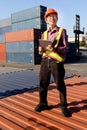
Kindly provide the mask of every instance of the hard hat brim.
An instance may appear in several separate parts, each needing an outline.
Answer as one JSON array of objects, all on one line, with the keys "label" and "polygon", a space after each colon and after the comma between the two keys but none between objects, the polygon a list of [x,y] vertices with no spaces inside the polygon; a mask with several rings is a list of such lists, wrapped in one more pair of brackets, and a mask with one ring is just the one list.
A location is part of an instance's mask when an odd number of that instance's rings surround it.
[{"label": "hard hat brim", "polygon": [[45,14],[44,18],[45,18],[51,14],[55,14],[58,15],[57,11],[53,10],[49,11],[49,9]]}]

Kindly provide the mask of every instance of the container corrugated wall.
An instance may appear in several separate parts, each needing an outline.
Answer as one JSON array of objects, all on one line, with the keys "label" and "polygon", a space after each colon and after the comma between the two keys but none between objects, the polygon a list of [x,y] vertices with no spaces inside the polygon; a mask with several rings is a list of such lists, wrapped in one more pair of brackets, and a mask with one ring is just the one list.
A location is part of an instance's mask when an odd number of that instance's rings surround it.
[{"label": "container corrugated wall", "polygon": [[12,26],[11,25],[11,18],[8,18],[0,20],[0,27]]},{"label": "container corrugated wall", "polygon": [[43,6],[39,6],[31,8],[18,12],[14,13],[11,15],[12,23],[17,23],[18,22],[27,20],[36,18],[40,17],[39,18],[44,16],[44,14],[47,8]]},{"label": "container corrugated wall", "polygon": [[34,52],[34,48],[35,44],[33,41],[28,41],[24,42],[16,42],[10,43],[6,43],[6,50],[8,54],[9,52],[12,53],[13,52],[14,53],[18,52],[16,53],[20,52],[18,53],[25,52]]},{"label": "container corrugated wall", "polygon": [[29,8],[29,9],[14,13],[11,15],[12,23],[12,31],[24,30],[30,28],[34,28],[41,29],[42,32],[46,30],[47,29],[47,25],[44,19],[44,15],[46,10],[47,10],[47,7],[41,6],[36,6],[38,7]]},{"label": "container corrugated wall", "polygon": [[5,34],[6,46],[6,62],[19,63],[37,64],[40,64],[41,60],[41,56],[38,53],[38,48],[39,44],[38,39],[42,38],[41,37],[40,34],[41,36],[41,30],[37,29],[27,29],[29,30],[25,30],[13,32],[7,33]]},{"label": "container corrugated wall", "polygon": [[8,42],[14,42],[25,41],[29,41],[36,40],[40,39],[41,35],[40,37],[41,34],[41,31],[38,29],[33,29],[35,28],[26,30],[17,31],[13,32],[5,33],[5,41]]},{"label": "container corrugated wall", "polygon": [[41,58],[38,53],[38,45],[39,45],[38,41],[27,41],[25,42],[20,42],[6,43],[6,57],[7,55],[6,60],[7,62],[18,63],[22,63],[35,64],[39,64],[41,60]]},{"label": "container corrugated wall", "polygon": [[34,64],[34,55],[35,54],[26,52],[23,52],[19,53],[6,53],[6,62],[11,63],[24,63],[27,64],[25,63]]},{"label": "container corrugated wall", "polygon": [[4,27],[0,27],[0,34],[5,34],[7,32],[11,32],[12,30],[12,26],[8,26]]},{"label": "container corrugated wall", "polygon": [[1,35],[0,36],[0,43],[5,43],[5,35],[3,34]]},{"label": "container corrugated wall", "polygon": [[5,44],[0,43],[0,62],[6,62],[6,44],[4,43]]},{"label": "container corrugated wall", "polygon": [[16,23],[12,24],[12,31],[23,30],[27,29],[30,28],[28,29],[32,28],[41,29],[41,19],[39,18],[34,18],[36,19],[32,19],[23,21]]}]

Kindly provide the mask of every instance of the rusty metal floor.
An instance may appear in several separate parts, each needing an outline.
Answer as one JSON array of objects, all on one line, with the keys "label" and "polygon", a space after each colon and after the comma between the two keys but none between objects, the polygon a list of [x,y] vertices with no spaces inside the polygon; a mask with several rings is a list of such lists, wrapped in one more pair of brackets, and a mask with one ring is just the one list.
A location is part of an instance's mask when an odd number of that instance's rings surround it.
[{"label": "rusty metal floor", "polygon": [[[67,97],[69,106],[68,107],[72,114],[72,116],[68,118],[62,116],[60,108],[58,106],[59,100],[59,96],[55,83],[50,84],[48,92],[48,102],[50,107],[51,105],[51,108],[52,109],[43,111],[40,113],[34,111],[34,108],[37,104],[39,99],[38,97],[38,93],[37,88],[33,88],[31,91],[30,89],[26,91],[21,91],[21,93],[16,93],[12,95],[3,95],[6,97],[0,99],[0,130],[87,130],[87,78],[84,78],[75,76],[73,77],[64,79],[67,87]],[[27,83],[29,86],[27,76],[29,79],[28,75],[23,76],[23,75],[20,74],[20,76],[22,80],[20,81],[19,81],[17,77],[13,80],[12,81],[11,76],[5,79],[3,82],[0,78],[0,82],[2,81],[3,85],[2,87],[0,83],[0,87],[2,91],[3,87],[7,83],[7,87],[10,87],[12,91],[13,89],[14,88],[18,86],[22,87],[27,88],[28,88]],[[25,84],[23,84],[23,80],[25,76],[26,81]],[[14,86],[11,86],[10,81],[14,82]],[[5,88],[1,94],[5,93]],[[33,78],[31,74],[31,79]],[[4,81],[6,81],[6,82],[4,85]],[[39,79],[35,79],[36,81]],[[24,86],[26,83],[26,86],[24,87]],[[36,84],[37,86],[37,81]]]}]

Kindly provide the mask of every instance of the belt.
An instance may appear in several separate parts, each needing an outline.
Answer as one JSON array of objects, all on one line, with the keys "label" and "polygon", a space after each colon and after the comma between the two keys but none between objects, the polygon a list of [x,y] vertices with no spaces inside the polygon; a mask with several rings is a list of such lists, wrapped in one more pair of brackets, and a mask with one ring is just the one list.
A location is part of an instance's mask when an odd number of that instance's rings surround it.
[{"label": "belt", "polygon": [[49,57],[44,56],[46,57],[41,57],[44,59],[53,59]]},{"label": "belt", "polygon": [[56,62],[56,63],[60,63],[59,62],[49,57],[45,57],[47,56],[41,58],[43,59],[52,60]]}]

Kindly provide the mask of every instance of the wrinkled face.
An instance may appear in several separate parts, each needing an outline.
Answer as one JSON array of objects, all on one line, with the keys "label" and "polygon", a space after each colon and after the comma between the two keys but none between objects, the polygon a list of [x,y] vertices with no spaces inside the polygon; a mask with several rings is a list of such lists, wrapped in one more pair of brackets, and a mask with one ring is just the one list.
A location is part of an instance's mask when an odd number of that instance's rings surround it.
[{"label": "wrinkled face", "polygon": [[50,27],[55,27],[57,23],[58,18],[56,14],[49,14],[46,18],[45,20],[47,24],[49,24]]}]

